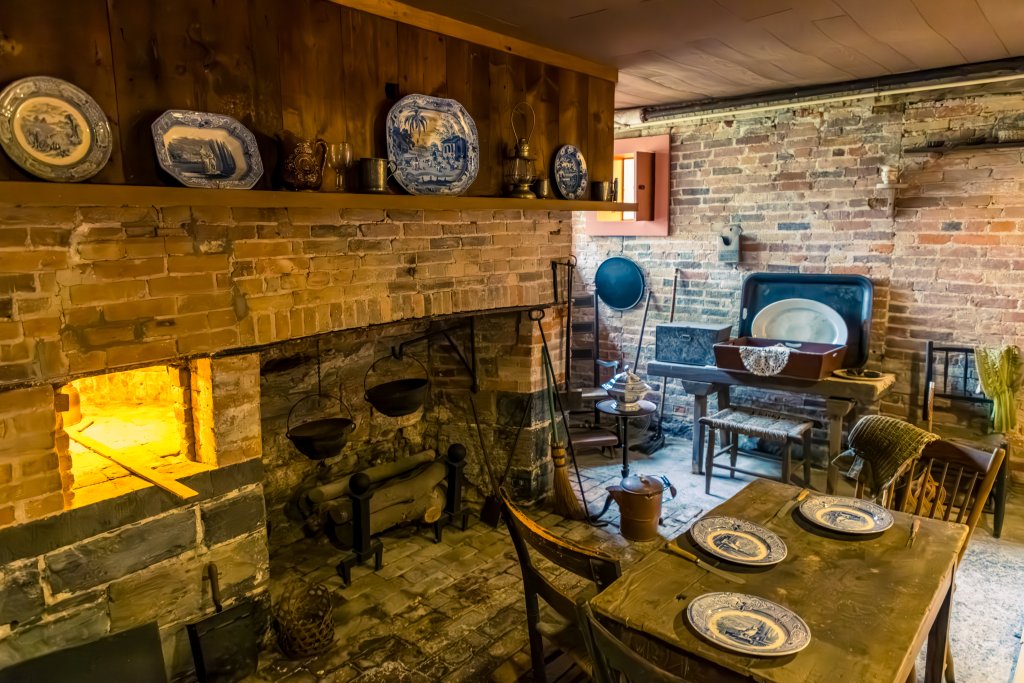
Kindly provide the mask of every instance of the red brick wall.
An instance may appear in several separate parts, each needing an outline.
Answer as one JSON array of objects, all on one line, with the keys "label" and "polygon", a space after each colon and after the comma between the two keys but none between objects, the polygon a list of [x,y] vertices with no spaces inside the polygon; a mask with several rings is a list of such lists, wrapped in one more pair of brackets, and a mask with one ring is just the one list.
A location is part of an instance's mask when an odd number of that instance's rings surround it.
[{"label": "red brick wall", "polygon": [[[647,271],[656,299],[645,342],[645,358],[653,357],[653,324],[667,319],[674,267],[682,269],[676,319],[737,321],[740,282],[745,274],[760,271],[854,273],[869,276],[875,284],[870,366],[898,374],[897,387],[880,408],[887,413],[919,420],[923,349],[926,340],[972,344],[1024,343],[1024,313],[1019,298],[1024,278],[1024,165],[1021,150],[979,150],[944,156],[904,156],[900,150],[934,139],[957,139],[988,134],[1020,112],[1020,93],[998,92],[965,96],[954,92],[856,101],[678,125],[671,129],[671,226],[668,238],[594,238],[577,231],[573,238],[582,276],[591,283],[596,266],[607,256],[620,253],[637,259]],[[634,355],[642,310],[621,313],[605,311],[608,353]],[[900,191],[895,219],[887,217],[885,196],[874,189],[879,165],[898,164],[909,187]],[[718,264],[715,235],[732,223],[743,225],[743,259],[739,266]],[[975,428],[985,423],[976,412],[955,407],[938,414],[937,421]],[[687,418],[691,403],[673,386],[669,409],[678,419]],[[819,406],[786,396],[790,409],[814,414]]]}]

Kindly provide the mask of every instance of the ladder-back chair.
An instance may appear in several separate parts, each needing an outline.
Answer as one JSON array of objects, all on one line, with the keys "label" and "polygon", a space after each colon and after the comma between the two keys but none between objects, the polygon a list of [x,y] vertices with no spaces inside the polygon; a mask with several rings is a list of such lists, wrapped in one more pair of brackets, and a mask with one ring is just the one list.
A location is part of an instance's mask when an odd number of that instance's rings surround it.
[{"label": "ladder-back chair", "polygon": [[595,617],[589,604],[583,604],[580,609],[581,615],[580,620],[582,627],[586,629],[585,634],[594,664],[593,679],[594,683],[620,683],[623,679],[628,683],[688,683],[686,679],[681,678],[660,668],[643,657],[620,640],[600,623]]}]

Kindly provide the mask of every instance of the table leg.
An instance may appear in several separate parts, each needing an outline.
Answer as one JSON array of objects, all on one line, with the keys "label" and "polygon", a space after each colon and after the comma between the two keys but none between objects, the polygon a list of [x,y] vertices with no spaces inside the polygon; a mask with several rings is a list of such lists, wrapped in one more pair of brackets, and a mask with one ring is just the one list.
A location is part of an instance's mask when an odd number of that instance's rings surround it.
[{"label": "table leg", "polygon": [[845,399],[827,398],[826,403],[826,414],[828,418],[828,437],[827,470],[826,492],[830,494],[834,493],[838,482],[838,470],[834,463],[842,448],[843,418],[852,411],[855,402]]},{"label": "table leg", "polygon": [[946,595],[938,612],[928,635],[926,657],[925,683],[942,683],[948,643],[948,633],[954,582],[950,581]]},{"label": "table leg", "polygon": [[692,425],[692,473],[697,474],[703,473],[703,435],[700,428],[700,419],[707,415],[707,396],[714,391],[719,391],[720,399],[723,391],[728,402],[728,387],[704,382],[683,381],[682,385],[685,392],[693,396],[694,400],[694,407]]},{"label": "table leg", "polygon": [[628,448],[628,425],[629,419],[628,417],[620,418],[622,434],[622,469],[621,471],[623,479],[629,475]]}]

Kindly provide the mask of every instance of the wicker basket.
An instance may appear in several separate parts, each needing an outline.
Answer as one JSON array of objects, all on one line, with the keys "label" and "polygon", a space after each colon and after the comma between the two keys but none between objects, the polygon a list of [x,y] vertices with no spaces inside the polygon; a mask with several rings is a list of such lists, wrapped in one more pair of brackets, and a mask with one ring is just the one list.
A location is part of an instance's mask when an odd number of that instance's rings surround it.
[{"label": "wicker basket", "polygon": [[1012,142],[1020,142],[1024,141],[1024,128],[1009,128],[996,131],[996,138],[999,143]]},{"label": "wicker basket", "polygon": [[276,611],[275,626],[281,650],[288,656],[294,658],[309,657],[323,652],[330,647],[334,639],[335,631],[332,610],[332,602],[329,590],[321,584],[309,585],[300,582],[287,590]]}]

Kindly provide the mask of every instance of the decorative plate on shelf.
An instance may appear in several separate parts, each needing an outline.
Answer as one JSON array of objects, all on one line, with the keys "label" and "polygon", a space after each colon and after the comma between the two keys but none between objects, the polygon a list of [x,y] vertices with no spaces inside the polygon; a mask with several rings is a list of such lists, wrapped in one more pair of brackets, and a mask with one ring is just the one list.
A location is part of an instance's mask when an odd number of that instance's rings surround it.
[{"label": "decorative plate on shelf", "polygon": [[772,565],[781,562],[787,556],[787,547],[780,537],[771,531],[761,526],[745,520],[728,517],[704,517],[693,524],[689,532],[695,543],[713,556],[738,564],[758,566]]},{"label": "decorative plate on shelf", "polygon": [[803,516],[809,521],[828,530],[849,534],[870,534],[882,532],[893,525],[894,520],[890,512],[881,506],[870,501],[854,498],[831,496],[812,496],[802,502],[798,508]]},{"label": "decorative plate on shelf", "polygon": [[389,111],[386,124],[388,157],[396,164],[395,178],[412,195],[458,195],[466,191],[476,178],[479,170],[479,139],[475,122],[464,107],[455,100],[415,94],[402,97]]},{"label": "decorative plate on shelf", "polygon": [[151,127],[157,158],[162,168],[184,185],[191,187],[222,189],[251,189],[263,174],[263,165],[255,139],[252,133],[234,118],[221,114],[183,110],[168,110],[153,122]]},{"label": "decorative plate on shelf", "polygon": [[579,150],[574,145],[564,145],[557,151],[554,159],[553,174],[557,188],[564,198],[570,200],[586,199],[588,184],[588,173],[585,160]]},{"label": "decorative plate on shelf", "polygon": [[694,599],[687,608],[687,616],[690,623],[698,633],[716,645],[728,650],[750,655],[775,657],[788,655],[803,649],[809,644],[811,637],[809,627],[798,615],[783,606],[760,597],[736,593],[719,592],[704,594]]},{"label": "decorative plate on shelf", "polygon": [[848,331],[846,323],[836,310],[827,305],[817,301],[800,298],[791,298],[777,301],[764,307],[753,319],[751,327],[751,337],[830,344],[846,344],[848,336]]},{"label": "decorative plate on shelf", "polygon": [[107,117],[93,98],[75,85],[60,79],[43,76],[22,78],[7,86],[0,94],[0,144],[13,161],[29,173],[49,181],[75,182],[87,179],[97,174],[109,160],[112,147],[112,135]]}]

